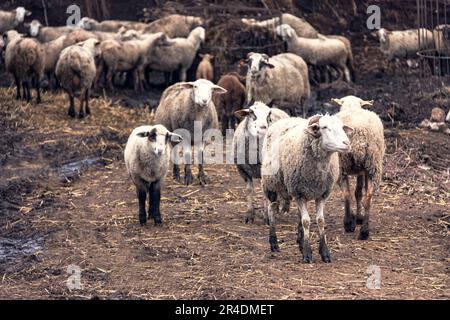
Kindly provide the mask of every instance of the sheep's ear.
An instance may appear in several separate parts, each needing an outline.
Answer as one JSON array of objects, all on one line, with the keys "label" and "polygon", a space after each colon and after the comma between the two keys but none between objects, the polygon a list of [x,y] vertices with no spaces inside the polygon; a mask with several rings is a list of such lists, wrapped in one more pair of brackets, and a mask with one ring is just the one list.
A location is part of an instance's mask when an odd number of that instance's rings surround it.
[{"label": "sheep's ear", "polygon": [[216,94],[224,94],[228,92],[227,90],[217,85],[213,85],[215,86],[212,86],[213,93]]},{"label": "sheep's ear", "polygon": [[248,59],[254,54],[256,53],[253,52],[249,52],[247,55],[247,59]]},{"label": "sheep's ear", "polygon": [[31,16],[32,14],[32,12],[28,10],[26,10],[25,15],[27,16]]},{"label": "sheep's ear", "polygon": [[349,136],[351,136],[354,132],[355,131],[354,128],[350,127],[346,125],[344,125],[343,128],[345,133]]},{"label": "sheep's ear", "polygon": [[264,65],[269,68],[272,69],[276,67],[272,64],[268,62],[264,62]]},{"label": "sheep's ear", "polygon": [[369,108],[373,106],[374,104],[374,100],[370,100],[368,101],[364,101],[361,103],[361,107]]},{"label": "sheep's ear", "polygon": [[188,89],[192,89],[194,85],[194,83],[192,82],[186,82],[178,84],[183,88]]},{"label": "sheep's ear", "polygon": [[199,54],[200,59],[201,58],[204,58],[205,55],[203,54]]},{"label": "sheep's ear", "polygon": [[343,105],[343,101],[340,99],[336,98],[332,98],[331,101],[333,103],[338,106],[342,106]]},{"label": "sheep's ear", "polygon": [[308,123],[308,130],[312,135],[316,137],[320,136],[320,130],[319,121],[322,116],[323,115],[316,115],[312,117],[311,117]]},{"label": "sheep's ear", "polygon": [[239,110],[235,112],[234,113],[235,116],[240,120],[242,120],[249,115],[250,111],[249,109],[243,109]]},{"label": "sheep's ear", "polygon": [[172,142],[174,144],[179,143],[183,141],[183,137],[180,135],[170,132],[168,132],[166,136],[167,140],[168,141]]},{"label": "sheep's ear", "polygon": [[149,132],[140,132],[136,134],[138,137],[144,138],[149,136]]}]

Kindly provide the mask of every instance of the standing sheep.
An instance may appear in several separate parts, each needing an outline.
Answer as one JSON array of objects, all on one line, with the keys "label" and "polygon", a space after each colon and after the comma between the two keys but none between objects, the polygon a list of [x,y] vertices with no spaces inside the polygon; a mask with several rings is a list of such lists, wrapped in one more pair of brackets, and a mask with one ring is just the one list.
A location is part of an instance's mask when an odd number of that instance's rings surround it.
[{"label": "standing sheep", "polygon": [[262,183],[263,192],[269,202],[268,209],[268,214],[270,226],[270,235],[269,240],[272,251],[280,251],[276,234],[275,216],[278,211],[280,201],[289,202],[293,197],[299,209],[298,241],[299,248],[303,255],[303,262],[308,263],[312,262],[312,253],[310,243],[310,219],[307,209],[307,201],[315,200],[320,239],[319,252],[323,262],[331,262],[325,232],[324,205],[339,177],[339,160],[338,153],[350,151],[351,146],[346,133],[351,133],[352,129],[344,125],[337,117],[326,115],[316,115],[306,120],[297,118],[283,119],[273,124],[269,129],[263,146]]},{"label": "standing sheep", "polygon": [[89,31],[111,32],[115,33],[119,31],[120,29],[124,27],[128,29],[140,30],[144,30],[147,26],[147,24],[133,21],[106,20],[99,22],[97,20],[87,17],[83,17],[77,25],[79,27]]},{"label": "standing sheep", "polygon": [[235,72],[231,72],[221,77],[218,82],[217,85],[227,90],[227,93],[214,96],[214,103],[217,109],[218,115],[220,119],[221,123],[222,133],[225,137],[227,129],[235,129],[237,122],[234,112],[242,108],[245,102],[245,86],[241,83],[239,74]]},{"label": "standing sheep", "polygon": [[37,40],[29,38],[23,38],[20,34],[15,31],[8,31],[6,37],[7,41],[7,45],[5,53],[5,62],[6,70],[14,76],[15,81],[17,88],[17,99],[21,99],[20,86],[22,83],[23,91],[23,98],[29,102],[33,99],[30,90],[30,84],[34,81],[37,93],[37,103],[41,103],[40,84],[43,75],[45,64],[45,55],[42,45]]},{"label": "standing sheep", "polygon": [[214,70],[211,62],[214,58],[214,55],[206,54],[199,54],[200,58],[202,58],[202,59],[198,66],[196,73],[196,80],[201,79],[205,79],[211,81],[215,80],[214,79]]},{"label": "standing sheep", "polygon": [[66,46],[65,45],[66,36],[64,35],[52,41],[50,41],[42,44],[44,51],[45,57],[45,61],[44,74],[46,74],[49,82],[49,87],[51,83],[54,76],[56,65],[58,61],[60,55],[62,51]]},{"label": "standing sheep", "polygon": [[154,126],[141,126],[133,130],[127,142],[124,152],[124,157],[127,170],[132,180],[136,187],[136,191],[139,203],[139,221],[142,226],[147,223],[146,204],[147,192],[149,195],[149,203],[148,218],[153,218],[155,225],[160,225],[162,222],[160,211],[161,184],[166,176],[169,164],[170,156],[170,149],[169,142],[179,142],[182,140],[181,136],[170,132],[162,125],[156,125]]},{"label": "standing sheep", "polygon": [[270,59],[266,54],[254,53],[249,53],[247,57],[249,65],[246,81],[247,101],[247,105],[256,101],[260,101],[270,106],[275,106],[286,111],[292,115],[295,115],[297,106],[304,105],[305,100],[309,99],[311,94],[307,66],[304,60],[300,57],[291,53],[285,53],[273,56]]},{"label": "standing sheep", "polygon": [[48,42],[56,39],[63,35],[66,35],[75,29],[72,27],[63,26],[57,27],[44,27],[38,20],[34,20],[28,25],[29,29],[29,35],[34,38],[38,39],[42,43]]},{"label": "standing sheep", "polygon": [[245,221],[247,223],[254,223],[255,209],[253,203],[253,193],[254,195],[253,179],[261,179],[261,169],[262,157],[261,159],[262,144],[265,136],[270,125],[281,119],[290,117],[283,111],[276,108],[271,108],[261,102],[257,102],[247,109],[238,110],[235,115],[242,120],[236,130],[233,139],[232,148],[234,155],[234,159],[238,172],[247,184],[247,211]]},{"label": "standing sheep", "polygon": [[[202,185],[206,184],[206,176],[204,172],[203,160],[203,151],[206,143],[203,138],[198,142],[198,131],[195,135],[195,129],[202,129],[204,132],[210,129],[218,129],[218,119],[216,109],[212,100],[212,95],[226,93],[225,89],[207,80],[201,79],[194,82],[184,82],[173,85],[166,89],[163,94],[155,114],[155,122],[163,125],[170,131],[174,131],[178,129],[183,129],[185,136],[183,136],[185,143],[190,145],[183,149],[185,160],[185,174],[184,181],[186,185],[192,184],[193,180],[191,169],[191,147],[195,146],[198,151],[199,180]],[[179,180],[180,176],[179,166],[174,160],[173,173],[174,179]]]},{"label": "standing sheep", "polygon": [[30,16],[31,12],[27,10],[23,7],[17,7],[17,8],[11,11],[4,11],[0,10],[0,34],[16,28],[18,25],[24,22],[26,16]]},{"label": "standing sheep", "polygon": [[[345,124],[355,129],[350,139],[352,149],[350,153],[340,155],[341,177],[339,183],[343,191],[345,206],[344,228],[346,232],[354,232],[356,224],[362,224],[359,236],[359,240],[366,240],[369,236],[369,221],[372,195],[380,185],[382,174],[383,159],[385,151],[384,130],[382,122],[376,113],[361,108],[365,106],[372,106],[374,101],[366,101],[354,96],[348,96],[341,99],[333,99],[332,101],[340,106],[340,111],[336,116]],[[357,207],[356,215],[352,212],[349,176],[356,175],[357,179],[355,192],[355,196]],[[364,215],[362,211],[363,187],[365,192],[364,211]]]},{"label": "standing sheep", "polygon": [[173,14],[168,16],[167,16],[149,23],[144,30],[145,33],[152,33],[161,32],[165,33],[168,37],[172,38],[183,37],[187,37],[194,28],[204,25],[204,21],[201,17],[179,15],[177,14]]},{"label": "standing sheep", "polygon": [[85,114],[90,114],[89,102],[90,92],[92,85],[96,75],[96,67],[95,60],[100,54],[100,42],[96,39],[90,39],[76,45],[70,46],[62,51],[56,66],[56,74],[61,86],[68,93],[70,105],[68,111],[69,117],[75,117],[75,108],[74,97],[78,97],[80,101],[79,118],[83,118]]}]

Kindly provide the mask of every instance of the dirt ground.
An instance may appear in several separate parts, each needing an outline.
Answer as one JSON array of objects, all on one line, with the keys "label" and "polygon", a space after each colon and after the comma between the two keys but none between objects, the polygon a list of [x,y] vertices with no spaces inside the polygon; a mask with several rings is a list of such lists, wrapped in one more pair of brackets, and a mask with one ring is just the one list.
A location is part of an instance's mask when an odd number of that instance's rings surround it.
[{"label": "dirt ground", "polygon": [[[112,104],[114,99],[94,99],[92,106],[93,115],[84,120],[70,119],[66,116],[66,97],[60,94],[44,94],[44,104],[38,106],[14,101],[14,89],[0,89],[0,123],[2,132],[0,138],[0,298],[103,299],[398,299],[446,299],[450,298],[448,228],[450,221],[449,135],[414,129],[387,128],[386,137],[388,146],[383,184],[375,198],[371,220],[371,237],[369,241],[359,241],[356,234],[346,234],[343,229],[343,207],[339,190],[335,191],[326,206],[327,233],[333,260],[331,264],[321,263],[318,251],[317,225],[312,224],[314,264],[302,264],[296,241],[297,210],[293,207],[290,215],[278,217],[278,225],[281,253],[271,254],[268,240],[268,228],[262,222],[262,195],[258,192],[259,216],[254,225],[244,225],[245,185],[232,165],[208,165],[206,170],[211,182],[205,189],[197,183],[189,187],[174,182],[169,174],[165,182],[162,201],[163,227],[139,227],[134,187],[127,176],[122,157],[123,147],[133,127],[153,121],[148,109],[127,107]],[[81,290],[68,290],[67,281],[71,275],[66,270],[71,264],[81,268]],[[381,269],[381,289],[370,289],[366,286],[372,265]]]}]

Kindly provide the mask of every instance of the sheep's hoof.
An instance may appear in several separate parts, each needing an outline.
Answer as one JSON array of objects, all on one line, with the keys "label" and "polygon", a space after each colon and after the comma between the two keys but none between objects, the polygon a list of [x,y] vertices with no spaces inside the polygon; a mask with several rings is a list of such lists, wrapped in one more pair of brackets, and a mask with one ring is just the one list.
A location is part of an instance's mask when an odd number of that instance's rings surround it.
[{"label": "sheep's hoof", "polygon": [[255,214],[253,210],[251,210],[246,213],[245,222],[247,224],[253,224],[254,222],[254,216]]},{"label": "sheep's hoof", "polygon": [[272,235],[269,237],[269,241],[271,246],[271,252],[280,252],[280,251],[277,238],[277,237]]},{"label": "sheep's hoof", "polygon": [[309,243],[310,242],[306,240],[305,239],[302,247],[302,251],[301,249],[303,256],[303,263],[311,263],[312,261],[312,252],[311,247]]},{"label": "sheep's hoof", "polygon": [[191,174],[186,174],[184,178],[184,181],[185,185],[189,186],[190,185],[193,183],[193,178]]},{"label": "sheep's hoof", "polygon": [[86,116],[85,115],[84,113],[79,113],[78,117],[80,118],[78,119],[82,119]]},{"label": "sheep's hoof", "polygon": [[162,224],[162,219],[160,218],[154,218],[154,225],[157,226],[161,226]]},{"label": "sheep's hoof", "polygon": [[202,174],[198,175],[198,177],[200,184],[201,185],[203,186],[207,184],[207,180],[206,176],[207,175]]},{"label": "sheep's hoof", "polygon": [[350,233],[354,232],[356,227],[356,219],[355,217],[349,218],[351,219],[344,218],[344,226],[345,232]]},{"label": "sheep's hoof", "polygon": [[358,237],[358,240],[368,240],[369,236],[369,230],[367,230],[361,229],[360,233]]},{"label": "sheep's hoof", "polygon": [[324,238],[321,238],[320,241],[319,248],[319,252],[321,256],[323,262],[327,263],[331,263],[331,259],[329,251],[326,243]]},{"label": "sheep's hoof", "polygon": [[263,222],[264,224],[265,225],[269,226],[270,224],[269,218],[264,218]]},{"label": "sheep's hoof", "polygon": [[76,114],[74,110],[73,109],[69,109],[68,114],[71,118],[75,118]]},{"label": "sheep's hoof", "polygon": [[139,214],[139,218],[140,224],[141,226],[145,226],[147,222],[147,219],[145,215],[144,216],[140,215]]}]

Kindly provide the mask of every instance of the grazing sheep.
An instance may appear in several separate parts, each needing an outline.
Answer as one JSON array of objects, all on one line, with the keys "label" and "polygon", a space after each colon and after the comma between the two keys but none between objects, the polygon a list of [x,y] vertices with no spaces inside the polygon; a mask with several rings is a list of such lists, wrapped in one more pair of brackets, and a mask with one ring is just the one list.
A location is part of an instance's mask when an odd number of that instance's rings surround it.
[{"label": "grazing sheep", "polygon": [[68,93],[70,105],[68,111],[69,117],[75,117],[75,108],[74,97],[78,97],[80,101],[79,117],[83,118],[85,114],[90,114],[89,102],[90,92],[92,85],[96,75],[96,67],[95,60],[100,54],[100,42],[96,39],[89,39],[84,42],[73,45],[63,50],[57,63],[56,68],[56,75],[61,87]]},{"label": "grazing sheep", "polygon": [[279,17],[258,22],[253,19],[242,19],[242,23],[249,25],[255,25],[267,28],[274,31],[276,27],[282,24],[286,24],[293,28],[298,36],[306,38],[318,38],[319,34],[317,30],[305,20],[288,13],[284,13]]},{"label": "grazing sheep", "polygon": [[261,102],[256,102],[255,104],[246,109],[236,111],[236,116],[244,120],[238,125],[233,138],[232,148],[234,155],[234,159],[238,172],[247,184],[247,211],[245,221],[247,223],[254,223],[255,209],[253,205],[253,196],[254,192],[253,181],[254,178],[261,179],[261,165],[262,161],[261,157],[262,145],[265,136],[270,125],[281,119],[290,117],[286,112],[276,108],[271,108]]},{"label": "grazing sheep", "polygon": [[29,38],[23,38],[20,34],[15,31],[8,31],[6,34],[7,45],[5,53],[5,64],[6,70],[14,76],[15,81],[17,88],[17,93],[16,98],[21,99],[20,86],[22,83],[23,91],[23,98],[29,102],[33,99],[30,90],[30,84],[34,80],[37,93],[37,103],[41,103],[40,86],[40,82],[43,75],[45,64],[45,55],[42,45],[37,40]]},{"label": "grazing sheep", "polygon": [[[333,99],[332,101],[341,107],[340,112],[336,115],[344,124],[353,128],[354,132],[350,138],[352,151],[349,153],[340,155],[341,177],[339,183],[343,191],[345,206],[344,228],[346,232],[354,232],[356,223],[362,224],[359,236],[359,240],[366,240],[369,236],[369,221],[372,195],[377,189],[381,181],[382,173],[383,159],[385,150],[384,131],[383,125],[378,115],[373,112],[361,108],[373,105],[373,101],[366,101],[354,96],[348,96],[341,99]],[[355,194],[357,209],[356,215],[352,212],[349,176],[356,175],[357,179]],[[363,187],[365,191],[364,214],[362,210]]]},{"label": "grazing sheep", "polygon": [[286,41],[288,45],[288,51],[296,54],[303,58],[307,63],[316,66],[332,66],[336,68],[340,74],[339,78],[345,77],[346,82],[351,82],[351,75],[348,66],[351,61],[350,53],[348,52],[347,47],[341,40],[327,37],[321,37],[317,39],[311,39],[302,37],[298,37],[294,29],[286,24],[276,27],[276,33]]},{"label": "grazing sheep", "polygon": [[260,101],[270,106],[275,106],[286,111],[292,115],[295,115],[297,106],[304,104],[305,100],[309,98],[311,94],[307,66],[302,58],[292,53],[285,53],[273,56],[269,58],[266,54],[254,53],[249,53],[247,57],[249,65],[246,81],[247,99],[247,104],[251,104],[255,101]]},{"label": "grazing sheep", "polygon": [[139,204],[139,221],[142,226],[147,223],[146,207],[145,203],[148,192],[149,195],[149,205],[148,218],[153,218],[155,225],[160,225],[162,222],[160,211],[160,205],[161,185],[167,173],[170,157],[170,149],[169,142],[179,142],[182,140],[181,136],[170,132],[162,125],[157,125],[153,126],[141,126],[133,130],[127,142],[124,153],[124,157],[127,170],[131,179],[135,185]]},{"label": "grazing sheep", "polygon": [[[204,172],[203,159],[203,152],[206,142],[195,139],[198,135],[194,135],[194,128],[200,126],[204,132],[210,129],[218,129],[218,119],[216,109],[212,100],[212,95],[226,93],[225,89],[205,79],[200,79],[193,82],[182,82],[171,86],[164,91],[155,114],[155,122],[162,124],[170,131],[180,129],[184,129],[184,134],[189,134],[190,136],[183,136],[185,142],[190,144],[183,150],[185,158],[185,174],[184,181],[186,185],[192,184],[193,180],[191,169],[191,146],[195,146],[198,151],[198,160],[199,170],[198,177],[202,185],[206,184],[206,176]],[[180,176],[179,166],[174,160],[173,173],[174,179],[179,180]]]},{"label": "grazing sheep", "polygon": [[99,67],[100,68],[99,73],[107,66],[107,80],[109,88],[112,92],[114,89],[112,81],[114,73],[123,72],[133,72],[135,81],[135,90],[143,91],[144,87],[144,70],[156,57],[155,53],[156,49],[162,46],[168,46],[172,44],[163,33],[155,33],[157,34],[147,35],[142,39],[131,40],[127,41],[108,40],[101,42],[101,58],[102,62]]},{"label": "grazing sheep", "polygon": [[240,75],[235,72],[231,72],[221,77],[218,82],[217,85],[227,90],[227,93],[214,96],[214,103],[217,109],[218,115],[220,119],[221,123],[222,132],[225,137],[226,129],[235,129],[237,122],[234,112],[242,108],[245,102],[245,87],[240,81]]},{"label": "grazing sheep", "polygon": [[187,38],[177,38],[169,39],[170,47],[162,46],[155,47],[152,58],[152,63],[148,66],[153,70],[164,72],[171,72],[179,70],[181,83],[187,81],[187,70],[190,68],[201,45],[205,40],[205,29],[202,27],[198,27],[191,31],[191,32]]},{"label": "grazing sheep", "polygon": [[4,11],[0,10],[0,34],[16,28],[18,25],[24,22],[26,16],[30,16],[31,12],[27,10],[23,7],[17,7],[17,8],[11,11]]},{"label": "grazing sheep", "polygon": [[69,33],[74,30],[74,28],[65,26],[57,27],[45,27],[37,20],[33,20],[30,24],[26,24],[29,26],[29,35],[38,39],[42,43],[48,42],[56,39],[63,35],[67,35]]},{"label": "grazing sheep", "polygon": [[299,209],[298,241],[300,250],[303,255],[303,262],[308,263],[312,262],[312,253],[310,243],[310,219],[307,209],[307,201],[315,200],[320,239],[319,252],[324,262],[331,262],[325,234],[324,205],[339,177],[339,160],[338,153],[350,151],[350,142],[346,134],[352,132],[352,128],[346,126],[335,116],[323,115],[317,115],[305,120],[298,118],[282,119],[272,125],[269,129],[263,145],[262,186],[264,194],[269,202],[268,209],[268,214],[270,226],[270,235],[269,240],[272,251],[279,251],[276,233],[275,217],[279,207],[278,201],[289,202],[293,197]]},{"label": "grazing sheep", "polygon": [[77,25],[79,27],[89,31],[96,31],[114,33],[118,32],[122,27],[129,29],[140,30],[144,30],[148,26],[147,24],[133,21],[106,20],[100,22],[94,19],[87,17],[83,17]]},{"label": "grazing sheep", "polygon": [[168,37],[172,38],[183,37],[187,37],[194,28],[204,25],[204,21],[201,17],[179,15],[177,14],[173,14],[168,16],[167,16],[149,23],[145,29],[144,28],[144,33],[152,33],[161,32],[165,33]]},{"label": "grazing sheep", "polygon": [[199,54],[200,58],[202,58],[202,59],[198,66],[196,74],[196,80],[201,79],[205,79],[211,81],[215,80],[214,79],[214,70],[211,62],[214,58],[214,55],[206,54]]}]

